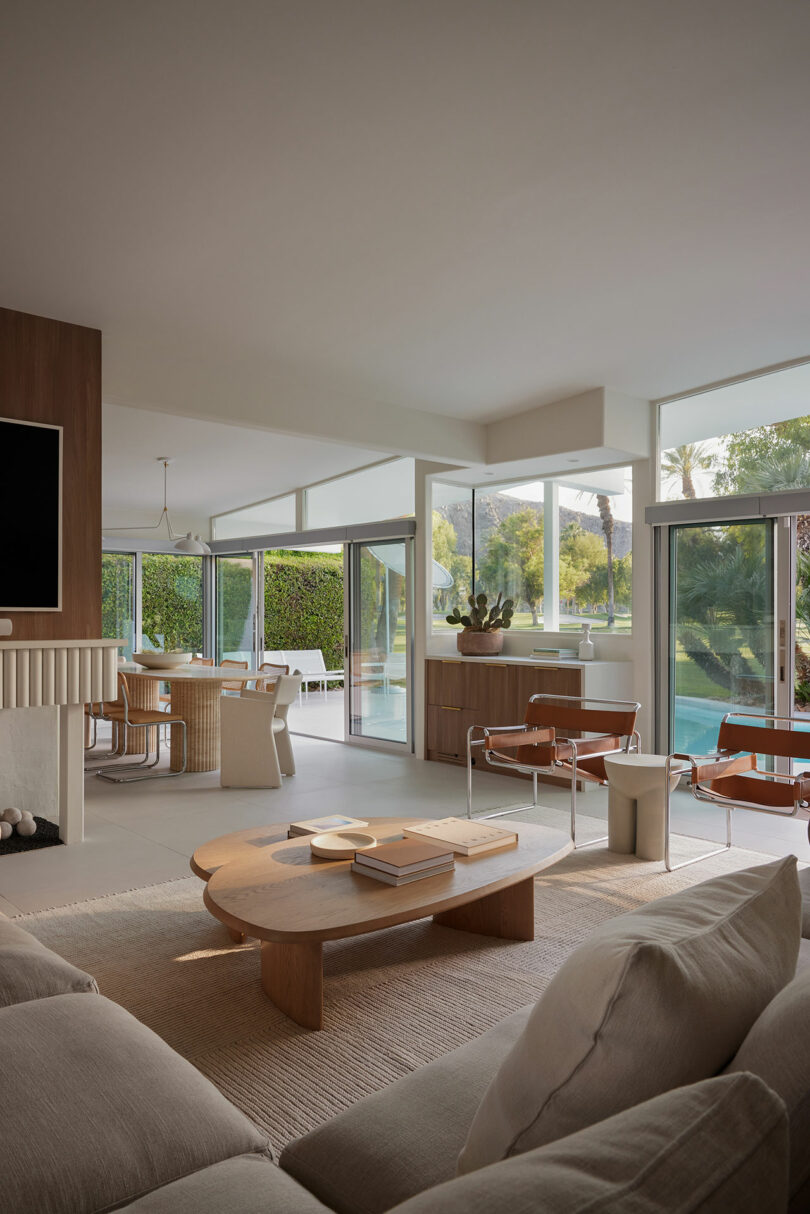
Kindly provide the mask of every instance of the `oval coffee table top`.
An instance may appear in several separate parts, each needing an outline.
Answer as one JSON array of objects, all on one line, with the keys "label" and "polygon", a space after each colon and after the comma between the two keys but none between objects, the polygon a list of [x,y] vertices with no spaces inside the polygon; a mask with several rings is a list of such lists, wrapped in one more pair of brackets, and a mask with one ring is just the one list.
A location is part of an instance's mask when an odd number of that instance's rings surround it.
[{"label": "oval coffee table top", "polygon": [[[190,864],[195,874],[208,881],[203,899],[210,912],[229,927],[263,940],[300,942],[339,939],[447,911],[524,881],[564,858],[573,848],[568,834],[543,826],[517,822],[508,824],[518,833],[518,845],[469,857],[455,854],[455,870],[394,887],[351,871],[351,862],[320,859],[311,854],[308,835],[286,839],[286,824],[252,828],[215,839],[196,850]],[[423,818],[371,818],[363,829],[383,842],[400,838],[403,827],[428,820]]]}]

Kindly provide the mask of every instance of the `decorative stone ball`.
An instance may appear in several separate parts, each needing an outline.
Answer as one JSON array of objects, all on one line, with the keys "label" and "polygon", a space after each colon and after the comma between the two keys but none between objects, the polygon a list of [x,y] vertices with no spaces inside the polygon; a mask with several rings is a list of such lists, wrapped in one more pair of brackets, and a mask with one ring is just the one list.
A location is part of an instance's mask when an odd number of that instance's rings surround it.
[{"label": "decorative stone ball", "polygon": [[2,820],[13,825],[19,823],[23,815],[19,809],[15,807],[8,807],[0,815],[0,820]]},{"label": "decorative stone ball", "polygon": [[5,821],[0,821],[0,840],[4,840],[11,836],[13,829],[12,825]]},{"label": "decorative stone ball", "polygon": [[32,836],[36,833],[37,825],[33,818],[23,817],[17,825],[17,833],[22,836]]},{"label": "decorative stone ball", "polygon": [[21,811],[22,819],[29,819],[33,820],[34,814],[30,811],[25,810]]}]

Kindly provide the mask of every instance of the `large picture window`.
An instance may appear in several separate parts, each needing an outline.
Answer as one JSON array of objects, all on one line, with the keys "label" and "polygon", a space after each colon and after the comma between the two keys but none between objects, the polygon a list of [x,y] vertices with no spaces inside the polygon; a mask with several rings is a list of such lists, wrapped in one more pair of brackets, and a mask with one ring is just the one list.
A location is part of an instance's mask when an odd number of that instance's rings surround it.
[{"label": "large picture window", "polygon": [[760,494],[810,487],[810,363],[804,364],[707,391],[660,405],[659,420],[660,474],[659,499],[667,501],[746,494]]},{"label": "large picture window", "polygon": [[443,618],[456,604],[463,608],[469,593],[485,593],[491,601],[500,593],[515,601],[512,628],[578,632],[587,620],[595,630],[629,632],[632,620],[632,473],[629,467],[567,477],[473,489],[434,482],[433,495],[433,558],[450,575],[433,588],[433,627],[436,632],[448,627]]}]

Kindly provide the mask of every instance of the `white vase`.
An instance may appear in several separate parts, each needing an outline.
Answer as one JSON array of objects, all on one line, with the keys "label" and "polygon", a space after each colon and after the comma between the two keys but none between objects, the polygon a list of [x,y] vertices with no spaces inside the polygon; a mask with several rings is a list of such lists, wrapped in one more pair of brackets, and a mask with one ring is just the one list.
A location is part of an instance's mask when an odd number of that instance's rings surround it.
[{"label": "white vase", "polygon": [[578,648],[579,659],[583,661],[590,661],[594,659],[595,653],[594,643],[590,640],[591,624],[584,621],[582,626],[583,636]]}]

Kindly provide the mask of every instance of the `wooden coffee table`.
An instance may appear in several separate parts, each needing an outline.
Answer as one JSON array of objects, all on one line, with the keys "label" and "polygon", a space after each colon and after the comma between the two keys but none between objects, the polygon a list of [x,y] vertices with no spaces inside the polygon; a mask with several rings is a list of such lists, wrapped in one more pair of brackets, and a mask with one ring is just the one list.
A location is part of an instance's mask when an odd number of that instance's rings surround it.
[{"label": "wooden coffee table", "polygon": [[[305,1028],[320,1029],[323,1024],[323,980],[322,953],[324,941],[341,939],[432,916],[441,925],[484,935],[519,940],[534,939],[534,876],[572,851],[571,839],[562,832],[533,824],[513,823],[519,837],[519,845],[475,857],[455,856],[455,870],[396,887],[351,872],[351,861],[328,861],[312,856],[308,836],[286,839],[287,824],[247,829],[217,838],[196,850],[191,861],[192,871],[207,883],[203,899],[208,910],[227,927],[233,939],[241,942],[247,935],[261,940],[261,978],[263,990],[280,1009]],[[363,829],[379,840],[399,839],[403,827],[426,820],[417,818],[375,818]]]}]

